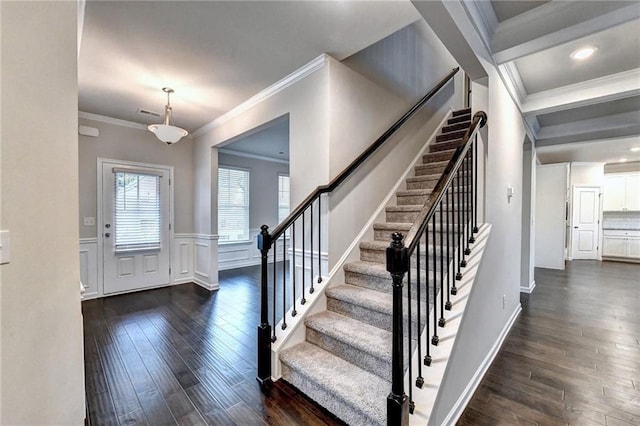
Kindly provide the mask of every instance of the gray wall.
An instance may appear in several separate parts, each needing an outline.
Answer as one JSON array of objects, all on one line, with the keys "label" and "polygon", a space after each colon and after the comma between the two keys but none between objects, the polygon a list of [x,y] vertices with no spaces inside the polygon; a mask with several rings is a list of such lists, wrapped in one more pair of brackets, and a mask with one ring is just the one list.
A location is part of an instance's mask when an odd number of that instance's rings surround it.
[{"label": "gray wall", "polygon": [[83,218],[88,216],[97,218],[97,158],[102,158],[174,166],[174,229],[176,233],[193,233],[193,143],[191,139],[183,139],[178,143],[168,146],[161,142],[151,133],[145,129],[132,128],[80,118],[79,124],[98,128],[100,132],[98,138],[79,136],[79,187],[80,191],[79,216],[80,238],[91,238],[97,236],[96,226],[83,226]]},{"label": "gray wall", "polygon": [[[244,157],[222,153],[218,153],[218,164],[220,167],[225,166],[233,166],[248,169],[250,170],[250,186],[249,190],[250,200],[250,219],[249,223],[250,229],[259,229],[263,224],[267,224],[271,229],[278,224],[278,173],[289,174],[289,165],[275,162]],[[228,146],[232,149],[233,145]]]},{"label": "gray wall", "polygon": [[423,20],[419,20],[376,43],[342,61],[346,65],[383,87],[411,101],[416,101],[422,97],[445,75],[458,64],[427,24]]},{"label": "gray wall", "polygon": [[0,305],[1,363],[0,400],[2,425],[82,425],[85,413],[84,398],[82,317],[80,303],[78,239],[77,46],[77,2],[13,2],[1,1],[0,5],[1,23],[1,106],[2,196],[1,229],[11,231],[11,262],[1,266],[2,276]]},{"label": "gray wall", "polygon": [[521,268],[521,288],[529,288],[534,281],[534,267],[533,256],[535,251],[534,224],[535,202],[535,187],[536,155],[535,148],[528,138],[523,148],[523,186],[522,215],[522,245]]}]

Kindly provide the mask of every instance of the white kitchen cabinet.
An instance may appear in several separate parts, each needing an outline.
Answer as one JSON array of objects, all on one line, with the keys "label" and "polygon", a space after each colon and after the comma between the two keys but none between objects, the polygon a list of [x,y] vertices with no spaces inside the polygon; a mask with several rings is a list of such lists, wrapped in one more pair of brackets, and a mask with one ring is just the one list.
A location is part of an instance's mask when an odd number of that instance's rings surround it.
[{"label": "white kitchen cabinet", "polygon": [[632,175],[626,175],[625,196],[625,206],[626,210],[633,211],[640,211],[640,174],[636,174]]},{"label": "white kitchen cabinet", "polygon": [[603,195],[603,211],[640,211],[640,173],[622,173],[620,174],[609,174],[604,176]]},{"label": "white kitchen cabinet", "polygon": [[635,258],[640,258],[640,237],[628,237],[628,257]]},{"label": "white kitchen cabinet", "polygon": [[602,256],[604,257],[621,258],[640,259],[640,231],[622,230],[604,230]]}]

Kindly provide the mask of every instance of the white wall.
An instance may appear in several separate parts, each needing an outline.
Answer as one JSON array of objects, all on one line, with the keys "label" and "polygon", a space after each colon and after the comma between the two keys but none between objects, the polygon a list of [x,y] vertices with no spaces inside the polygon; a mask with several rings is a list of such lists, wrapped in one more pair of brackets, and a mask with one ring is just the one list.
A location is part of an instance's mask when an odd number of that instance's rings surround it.
[{"label": "white wall", "polygon": [[[437,126],[451,107],[457,107],[454,84],[450,83],[443,91],[442,95],[432,101],[412,119],[334,192],[330,195],[329,232],[329,268],[333,266],[345,251],[424,144],[428,137],[437,130]],[[410,108],[411,103],[383,88],[341,63],[331,60],[330,65],[330,134],[329,139],[330,153],[329,160],[330,176],[335,177]]]},{"label": "white wall", "polygon": [[89,216],[97,219],[97,172],[97,158],[103,158],[170,166],[174,167],[174,229],[176,233],[194,233],[193,218],[193,150],[194,142],[188,138],[182,140],[178,143],[168,146],[161,142],[149,130],[121,126],[114,124],[80,118],[78,124],[99,128],[99,137],[78,136],[79,143],[80,213],[79,218],[80,238],[97,238],[97,226],[83,226],[83,217]]},{"label": "white wall", "polygon": [[[477,379],[476,373],[487,367],[492,355],[497,349],[496,344],[504,335],[520,308],[520,274],[522,186],[522,148],[525,132],[521,116],[492,65],[483,63],[489,74],[488,105],[478,107],[487,111],[488,117],[488,137],[485,150],[486,178],[486,221],[493,226],[478,273],[453,349],[451,357],[429,423],[440,426],[454,407],[460,408],[463,402],[460,398],[469,397],[470,383]],[[512,185],[516,194],[511,200],[507,200],[507,185]],[[506,303],[503,308],[503,295]]]},{"label": "white wall", "polygon": [[523,159],[523,183],[522,222],[522,243],[521,266],[521,291],[527,293],[532,292],[535,285],[534,273],[535,265],[534,259],[535,247],[535,210],[536,178],[536,152],[535,147],[529,140],[524,144]]},{"label": "white wall", "polygon": [[536,197],[535,202],[536,206],[535,247],[535,266],[554,269],[564,269],[566,232],[567,230],[566,207],[568,188],[568,163],[558,163],[560,164],[538,165],[536,171]]},{"label": "white wall", "polygon": [[83,369],[82,328],[79,288],[78,227],[77,49],[77,6],[75,2],[1,2],[2,112],[2,228],[11,231],[11,263],[2,265],[1,333],[2,337],[0,403],[3,412],[0,423],[8,425],[62,424],[82,425],[85,413]]}]

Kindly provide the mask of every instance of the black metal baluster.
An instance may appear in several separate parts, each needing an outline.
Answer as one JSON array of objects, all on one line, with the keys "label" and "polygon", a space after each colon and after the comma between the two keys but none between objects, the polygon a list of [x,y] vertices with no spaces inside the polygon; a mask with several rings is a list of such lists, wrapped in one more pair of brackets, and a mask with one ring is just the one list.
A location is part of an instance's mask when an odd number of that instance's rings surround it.
[{"label": "black metal baluster", "polygon": [[462,189],[464,185],[463,166],[457,171],[458,185],[458,214],[460,225],[459,243],[460,263],[460,267],[466,267],[465,250],[465,214],[463,202],[464,200],[464,194],[462,193]]},{"label": "black metal baluster", "polygon": [[464,192],[462,192],[462,199],[461,203],[462,215],[462,221],[463,225],[462,234],[463,260],[461,266],[466,268],[467,261],[466,263],[467,246],[468,242],[467,235],[468,228],[467,227],[467,213],[466,198],[467,194],[466,187],[467,183],[466,178],[466,156],[464,156],[462,164],[460,170],[463,188],[465,188]]},{"label": "black metal baluster", "polygon": [[276,301],[277,293],[276,288],[277,290],[277,261],[276,263],[277,253],[276,240],[274,240],[272,244],[273,244],[273,293],[272,319],[274,324],[273,329],[273,334],[271,340],[273,342],[277,340],[275,328],[276,329],[275,325],[277,324],[276,319],[276,306],[277,302]]},{"label": "black metal baluster", "polygon": [[387,424],[392,425],[409,425],[409,413],[408,398],[404,391],[404,348],[403,341],[404,337],[403,326],[404,319],[403,312],[403,279],[409,268],[408,252],[403,243],[403,236],[399,233],[393,233],[391,245],[386,249],[386,269],[391,274],[393,283],[392,350],[392,389],[387,398]]},{"label": "black metal baluster", "polygon": [[465,239],[466,249],[465,254],[469,256],[471,252],[470,245],[472,237],[472,209],[471,202],[472,198],[471,187],[471,150],[469,150],[465,158],[466,172],[465,178],[467,183],[466,198],[466,208],[467,216],[465,224],[467,231],[467,238]]},{"label": "black metal baluster", "polygon": [[302,215],[302,292],[301,305],[304,305],[306,303],[305,292],[305,278],[306,274],[305,263],[306,257],[305,244],[306,232],[305,221],[306,209]]},{"label": "black metal baluster", "polygon": [[[438,346],[439,340],[437,329],[438,320],[437,313],[437,291],[438,287],[437,282],[437,269],[436,265],[437,254],[435,236],[435,232],[436,220],[435,213],[432,217],[432,223],[433,245],[433,254],[432,258],[433,262],[433,271],[432,275],[433,281],[433,326],[434,330],[431,343],[435,346]],[[427,233],[429,228],[427,226]]]},{"label": "black metal baluster", "polygon": [[[424,384],[424,379],[422,373],[422,365],[419,360],[423,359],[422,358],[421,330],[421,282],[420,278],[421,270],[421,255],[420,242],[418,238],[418,243],[416,246],[416,277],[417,309],[417,339],[418,359],[418,374],[416,380],[416,385],[418,388],[422,388]],[[411,299],[409,299],[409,300],[411,304]]]},{"label": "black metal baluster", "polygon": [[261,320],[257,332],[257,379],[260,384],[262,389],[265,390],[269,388],[271,384],[271,326],[268,321],[268,271],[267,267],[268,253],[271,246],[271,235],[269,234],[267,225],[261,226],[261,232],[258,237],[257,245],[261,253]]},{"label": "black metal baluster", "polygon": [[[456,267],[457,267],[456,280],[462,280],[461,266],[462,260],[461,234],[462,221],[461,214],[459,206],[460,202],[460,188],[459,169],[455,176],[455,199],[453,210],[454,208],[454,217],[457,213],[456,233],[455,231],[456,237],[457,252]],[[452,296],[457,294],[457,288],[454,281],[451,291]]]},{"label": "black metal baluster", "polygon": [[[452,209],[447,209],[446,216],[447,216],[446,225],[446,260],[447,272],[446,270],[447,278],[447,290],[446,294],[447,300],[445,307],[446,310],[451,310],[452,306],[450,299],[451,283],[451,267],[450,244],[450,230],[452,227],[451,223],[453,220],[451,217],[450,210]],[[450,186],[445,193],[445,195],[443,198],[442,204],[444,207],[445,202],[449,202],[452,191]]]},{"label": "black metal baluster", "polygon": [[321,225],[322,215],[321,204],[321,200],[322,194],[318,198],[318,254],[318,278],[317,283],[322,283],[322,277],[321,256]]},{"label": "black metal baluster", "polygon": [[474,137],[474,196],[475,201],[474,204],[474,228],[473,232],[478,233],[479,231],[477,218],[478,204],[478,152],[479,146],[478,148],[477,134]]},{"label": "black metal baluster", "polygon": [[314,251],[313,238],[314,231],[313,228],[314,224],[313,219],[313,202],[311,202],[310,207],[310,279],[311,277],[310,286],[310,294],[313,294],[315,290],[314,287],[314,266],[313,255]]},{"label": "black metal baluster", "polygon": [[[440,317],[438,323],[440,327],[444,327],[446,323],[444,316],[444,253],[443,238],[442,234],[443,228],[443,209],[444,207],[441,201],[439,211],[439,219],[440,231],[439,235],[440,247]],[[435,226],[434,227],[434,240],[436,239]],[[435,222],[435,212],[434,214],[434,224]]]},{"label": "black metal baluster", "polygon": [[[424,233],[425,245],[425,286],[426,304],[427,310],[425,322],[426,334],[426,353],[423,362],[425,366],[431,366],[432,358],[430,354],[430,322],[429,320],[430,316],[428,310],[430,306],[429,299],[429,252],[430,254],[427,229],[426,228]],[[418,237],[422,239],[422,236]]]},{"label": "black metal baluster", "polygon": [[[407,327],[408,333],[408,339],[407,346],[408,344],[409,364],[408,362],[409,384],[413,383],[412,382],[413,371],[411,359],[412,351],[412,314],[411,291],[411,257],[409,257],[409,267],[407,271],[407,283],[408,305],[407,309],[408,315]],[[409,385],[409,392],[408,396],[409,400],[409,413],[413,414],[415,408],[415,404],[413,400],[413,386]]]},{"label": "black metal baluster", "polygon": [[297,315],[296,304],[296,279],[297,273],[296,268],[297,258],[296,236],[296,221],[294,220],[292,224],[292,258],[291,256],[292,262],[291,270],[292,276],[292,282],[293,286],[292,290],[293,296],[293,304],[292,302],[293,307],[291,316],[294,317]]},{"label": "black metal baluster", "polygon": [[283,303],[283,316],[281,330],[285,330],[287,326],[286,321],[286,230],[283,234],[283,251],[282,249],[283,254],[282,277],[283,289],[282,287],[283,295],[282,301]]}]

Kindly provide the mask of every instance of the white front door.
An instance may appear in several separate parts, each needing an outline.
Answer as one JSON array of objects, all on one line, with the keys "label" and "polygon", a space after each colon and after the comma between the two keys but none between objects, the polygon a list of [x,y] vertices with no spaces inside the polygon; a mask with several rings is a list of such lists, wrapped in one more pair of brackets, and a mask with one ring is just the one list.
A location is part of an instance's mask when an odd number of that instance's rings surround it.
[{"label": "white front door", "polygon": [[100,229],[102,246],[104,295],[164,285],[170,283],[170,221],[171,203],[170,185],[171,169],[113,162],[102,160],[102,186],[101,190],[102,210]]},{"label": "white front door", "polygon": [[598,259],[599,226],[600,206],[600,188],[596,187],[575,187],[573,194],[573,209],[572,250],[572,259]]}]

